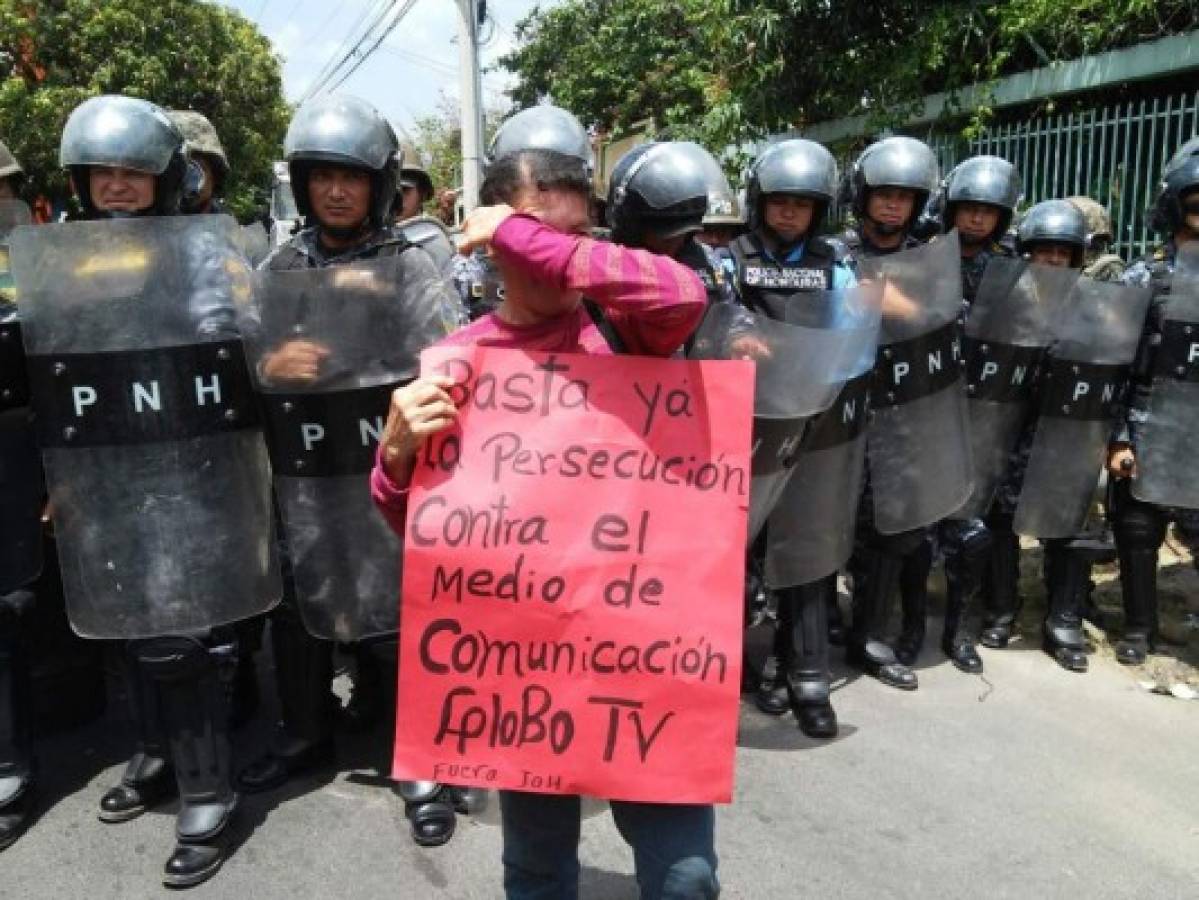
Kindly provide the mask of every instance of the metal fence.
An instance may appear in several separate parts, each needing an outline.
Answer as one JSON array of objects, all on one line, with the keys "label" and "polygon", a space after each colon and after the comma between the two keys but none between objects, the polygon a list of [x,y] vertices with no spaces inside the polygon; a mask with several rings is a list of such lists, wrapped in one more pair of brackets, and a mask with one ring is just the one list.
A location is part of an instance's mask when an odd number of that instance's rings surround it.
[{"label": "metal fence", "polygon": [[1155,198],[1159,178],[1166,161],[1187,140],[1199,133],[1199,89],[1192,93],[1146,99],[996,124],[972,140],[935,133],[923,136],[938,153],[944,172],[969,155],[991,154],[1005,158],[1016,166],[1024,180],[1024,206],[1047,199],[1086,194],[1107,207],[1113,216],[1114,250],[1129,260],[1149,250],[1158,238],[1146,228],[1146,210]]}]

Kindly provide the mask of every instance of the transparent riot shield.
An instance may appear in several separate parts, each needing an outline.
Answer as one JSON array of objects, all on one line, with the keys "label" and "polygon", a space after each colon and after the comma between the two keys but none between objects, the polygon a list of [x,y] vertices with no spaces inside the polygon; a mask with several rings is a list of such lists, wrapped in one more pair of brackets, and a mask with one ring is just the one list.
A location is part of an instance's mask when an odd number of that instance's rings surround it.
[{"label": "transparent riot shield", "polygon": [[1053,329],[1055,338],[1039,379],[1038,420],[1015,516],[1014,528],[1019,533],[1047,539],[1073,537],[1084,525],[1117,409],[1137,347],[1150,297],[1150,289],[1097,281],[1083,276],[1076,282]]},{"label": "transparent riot shield", "polygon": [[[801,293],[793,296],[787,306],[787,322],[826,328],[826,339],[838,343],[844,335],[838,333],[848,326],[860,342],[838,373],[846,377],[830,408],[813,416],[800,442],[794,464],[794,473],[786,482],[768,520],[765,577],[772,589],[809,583],[841,569],[852,551],[857,511],[863,476],[865,434],[878,335],[861,326],[870,321],[877,323],[881,313],[882,285],[877,283],[843,291]],[[843,316],[844,310],[873,311],[869,316]]]},{"label": "transparent riot shield", "polygon": [[[831,407],[846,383],[859,374],[877,342],[879,322],[879,292],[863,290],[842,293],[837,308],[823,301],[805,305],[800,293],[786,322],[755,314],[733,304],[713,304],[697,332],[689,355],[693,358],[740,358],[755,360],[755,405],[749,533],[751,541],[758,535],[793,471],[804,429],[811,418]],[[828,314],[836,317],[820,321],[811,316]],[[791,324],[802,319],[808,324]]]},{"label": "transparent riot shield", "polygon": [[243,252],[252,268],[256,268],[270,253],[270,240],[265,227],[260,221],[243,226],[242,231],[242,240]]},{"label": "transparent riot shield", "polygon": [[42,564],[42,547],[40,523],[43,489],[40,455],[35,442],[29,403],[29,389],[16,296],[9,263],[9,236],[14,229],[30,222],[29,208],[17,200],[0,200],[0,594],[8,593],[34,580],[40,572]]},{"label": "transparent riot shield", "polygon": [[1199,433],[1199,246],[1189,242],[1180,248],[1163,314],[1161,343],[1155,351],[1152,386],[1146,419],[1138,427],[1136,444],[1137,474],[1131,485],[1132,494],[1139,499],[1163,505],[1193,509],[1199,508],[1199,484],[1192,456]]},{"label": "transparent riot shield", "polygon": [[985,516],[1004,477],[1012,465],[1012,455],[1033,413],[1035,383],[1042,356],[1052,340],[1051,328],[1079,274],[1077,270],[1032,264],[1017,259],[995,258],[989,262],[965,322],[965,356],[971,444],[974,467],[974,490],[958,516],[966,519]]},{"label": "transparent riot shield", "polygon": [[[309,631],[317,637],[345,641],[395,632],[397,626],[401,543],[376,510],[370,496],[369,478],[393,389],[417,376],[419,351],[447,334],[440,278],[426,254],[414,251],[386,258],[317,270],[259,271],[255,308],[243,327],[261,396],[283,525],[302,618]],[[298,351],[315,361],[314,374],[297,373],[287,365]]]},{"label": "transparent riot shield", "polygon": [[968,426],[966,396],[961,368],[962,348],[958,318],[962,309],[959,242],[955,231],[930,244],[885,256],[860,261],[863,280],[884,282],[882,323],[872,418],[867,430],[867,450],[876,530],[887,535],[927,526],[953,514],[967,501],[973,486],[973,469]]},{"label": "transparent riot shield", "polygon": [[237,307],[249,302],[252,285],[235,221],[224,215],[79,222],[20,230],[12,238],[13,271],[21,303],[30,381],[70,620],[79,634],[97,638],[136,638],[201,631],[268,611],[281,594],[271,531],[269,466],[241,341],[236,328]]}]

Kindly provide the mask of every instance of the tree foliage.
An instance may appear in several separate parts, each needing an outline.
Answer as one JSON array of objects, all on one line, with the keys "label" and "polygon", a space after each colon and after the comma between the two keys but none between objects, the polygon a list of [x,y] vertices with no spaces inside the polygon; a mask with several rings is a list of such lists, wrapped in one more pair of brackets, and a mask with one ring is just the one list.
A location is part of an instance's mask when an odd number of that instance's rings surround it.
[{"label": "tree foliage", "polygon": [[[522,105],[548,97],[574,111],[588,126],[619,131],[650,118],[656,127],[722,147],[783,130],[847,115],[865,114],[877,129],[903,122],[912,104],[927,93],[955,90],[996,77],[1199,27],[1199,4],[1193,0],[938,0],[885,0],[875,3],[840,0],[681,0],[668,4],[650,0],[570,0],[548,9],[536,9],[517,26],[518,47],[501,62],[520,79],[511,94]],[[982,108],[963,112],[986,116]]]},{"label": "tree foliage", "polygon": [[[434,111],[416,119],[414,131],[410,135],[422,162],[432,179],[436,191],[461,187],[462,175],[461,129],[460,109],[457,100],[442,94]],[[484,132],[483,145],[485,149],[504,115],[502,110],[492,107],[484,107]],[[436,212],[436,200],[427,205],[427,211]]]},{"label": "tree foliage", "polygon": [[151,100],[166,108],[196,109],[213,121],[233,170],[224,191],[234,213],[244,218],[252,215],[270,181],[272,160],[277,158],[290,112],[283,97],[279,63],[268,41],[240,14],[216,5],[188,0],[0,0],[0,135],[21,160],[31,180],[30,190],[63,199],[67,193],[67,181],[58,164],[58,142],[70,111],[87,97],[116,92]]}]

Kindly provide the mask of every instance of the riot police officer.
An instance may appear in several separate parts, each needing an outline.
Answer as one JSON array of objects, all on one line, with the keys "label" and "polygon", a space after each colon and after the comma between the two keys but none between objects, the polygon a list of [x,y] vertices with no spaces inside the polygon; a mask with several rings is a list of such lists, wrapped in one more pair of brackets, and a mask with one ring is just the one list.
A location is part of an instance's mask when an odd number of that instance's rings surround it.
[{"label": "riot police officer", "polygon": [[28,209],[16,199],[25,172],[4,143],[0,142],[0,357],[0,851],[15,842],[29,822],[36,792],[32,740],[30,666],[28,657],[29,623],[34,597],[30,588],[41,566],[41,540],[39,522],[41,509],[40,464],[28,410],[28,390],[14,292],[6,264],[8,233],[28,220]]},{"label": "riot police officer", "polygon": [[[949,173],[941,189],[942,229],[957,231],[961,248],[962,293],[966,310],[973,303],[988,263],[995,257],[1012,258],[1015,252],[1002,242],[1012,222],[1022,191],[1022,181],[1012,164],[998,157],[985,155],[968,158]],[[958,669],[970,673],[980,673],[984,665],[975,648],[971,619],[993,552],[1013,554],[1018,551],[1018,541],[1001,540],[995,552],[987,525],[979,519],[954,519],[943,521],[938,535],[945,559],[947,594],[946,616],[942,636],[942,649]],[[1011,563],[1005,560],[997,565],[997,571],[1011,571]]]},{"label": "riot police officer", "polygon": [[[697,240],[708,205],[711,183],[725,180],[714,158],[699,145],[689,142],[651,142],[634,148],[624,155],[613,169],[609,186],[607,209],[608,222],[614,242],[669,256],[690,267],[704,283],[710,302],[730,302],[736,299],[720,262],[712,250]],[[731,193],[724,181],[724,193]]]},{"label": "riot police officer", "polygon": [[[1152,253],[1131,265],[1122,279],[1126,284],[1152,287],[1152,298],[1132,375],[1131,394],[1124,423],[1109,447],[1108,476],[1117,480],[1111,512],[1119,557],[1125,618],[1123,638],[1116,645],[1117,660],[1127,665],[1141,664],[1155,648],[1158,636],[1158,610],[1156,588],[1158,552],[1172,518],[1178,534],[1192,552],[1199,548],[1199,515],[1194,508],[1179,508],[1139,499],[1136,479],[1149,479],[1151,472],[1140,473],[1138,463],[1144,463],[1142,441],[1148,441],[1157,417],[1168,416],[1184,432],[1194,420],[1188,407],[1154,409],[1155,381],[1161,360],[1172,358],[1184,365],[1188,359],[1185,344],[1181,352],[1173,348],[1170,339],[1183,329],[1165,327],[1180,252],[1191,252],[1199,236],[1199,137],[1186,143],[1165,166],[1149,222],[1164,240]],[[1175,452],[1189,446],[1190,434],[1183,433]],[[1186,471],[1186,462],[1172,458],[1170,462]]]},{"label": "riot police officer", "polygon": [[[391,225],[400,161],[399,145],[389,124],[372,106],[356,98],[340,96],[313,100],[297,110],[285,139],[285,152],[297,205],[307,227],[267,258],[262,267],[272,271],[318,269],[412,253],[433,266],[428,256]],[[282,716],[267,753],[237,774],[238,788],[250,793],[275,789],[292,777],[329,763],[334,755],[333,643],[308,632],[291,587],[270,621]],[[414,839],[424,845],[442,844],[453,835],[457,798],[439,784],[405,782],[399,787],[406,801]],[[329,351],[318,342],[298,336],[262,358],[258,364],[261,376],[268,381],[302,386],[316,380]],[[365,701],[363,695],[382,691],[388,682],[370,648],[358,647],[354,703],[380,705],[377,697]],[[461,308],[445,282],[440,282],[446,322],[458,322]]]},{"label": "riot police officer", "polygon": [[[576,161],[585,179],[590,181],[594,171],[594,162],[589,135],[575,116],[564,109],[546,103],[521,110],[504,121],[497,130],[488,149],[486,160],[487,166],[510,154],[527,150],[545,150],[561,154]],[[495,269],[481,250],[467,256],[455,255],[452,267],[452,278],[472,319],[476,319],[498,307],[503,298],[503,286]]]},{"label": "riot police officer", "polygon": [[218,135],[211,122],[202,114],[193,110],[172,110],[169,114],[172,121],[184,136],[189,167],[185,179],[181,211],[191,214],[215,214],[225,212],[223,197],[223,188],[230,171],[228,160]]},{"label": "riot police officer", "polygon": [[[106,823],[125,822],[177,792],[181,799],[176,825],[177,844],[164,868],[164,883],[182,888],[208,879],[220,867],[238,798],[230,783],[229,690],[235,652],[235,633],[219,624],[256,613],[278,600],[270,586],[269,559],[254,539],[265,536],[266,521],[256,521],[251,511],[264,509],[266,496],[252,480],[262,440],[249,416],[236,422],[236,444],[202,436],[163,452],[159,443],[121,434],[109,462],[125,459],[129,474],[120,490],[146,490],[157,502],[126,501],[140,511],[138,523],[113,523],[111,540],[88,518],[105,514],[90,503],[103,501],[92,482],[88,498],[83,484],[69,484],[64,470],[57,473],[59,491],[73,496],[55,505],[58,540],[75,548],[63,557],[73,624],[82,635],[139,637],[128,642],[130,689],[138,731],[138,747],[118,784],[101,797],[99,816]],[[60,155],[87,223],[37,228],[32,240],[52,249],[60,238],[55,229],[71,229],[85,253],[114,239],[119,255],[106,261],[111,281],[95,281],[95,291],[117,290],[122,303],[148,302],[167,281],[177,285],[164,294],[185,308],[143,312],[143,324],[159,319],[190,340],[221,341],[228,359],[238,345],[227,260],[233,245],[217,246],[215,236],[228,220],[172,225],[165,219],[138,223],[145,216],[178,216],[186,168],[183,136],[161,108],[141,99],[105,95],[85,102],[73,111],[63,131]],[[124,331],[106,319],[113,304],[97,302],[82,311],[75,307],[51,328],[29,321],[30,365],[57,333],[91,348]],[[191,495],[175,465],[190,468],[188,445],[203,455],[214,478],[228,478],[220,503]],[[225,551],[227,558],[213,563],[211,546],[195,547],[214,538],[196,527],[226,530],[222,538],[236,541],[246,553]],[[188,502],[193,531],[167,536]],[[215,589],[214,565],[235,567],[238,574]],[[154,478],[167,478],[179,495],[168,504]],[[112,599],[124,604],[121,622],[100,607]],[[159,558],[163,539],[171,541],[175,564]],[[120,369],[122,355],[107,354],[105,369]],[[89,267],[82,266],[59,276],[66,285]],[[111,478],[111,473],[87,472],[82,462],[74,475]],[[175,243],[154,244],[157,235],[185,235]],[[191,603],[179,603],[183,590],[196,595]],[[57,286],[65,304],[74,289]],[[123,283],[116,273],[128,273],[128,287],[112,288]],[[112,543],[123,529],[125,546]]]},{"label": "riot police officer", "polygon": [[[855,656],[868,671],[884,682],[905,689],[916,686],[915,674],[910,672],[924,641],[927,600],[927,580],[931,562],[931,544],[925,529],[884,536],[873,527],[870,489],[867,483],[862,496],[862,509],[859,515],[859,546],[853,567],[854,580],[853,617]],[[866,148],[848,171],[843,188],[843,198],[850,207],[857,225],[844,233],[843,239],[857,259],[882,256],[917,247],[922,243],[911,234],[914,223],[925,207],[939,180],[939,166],[933,151],[924,143],[911,137],[897,136],[883,139]],[[897,585],[901,596],[902,627],[894,648],[895,662],[887,660],[882,644]],[[835,625],[839,619],[839,607],[829,618]]]},{"label": "riot police officer", "polygon": [[[788,319],[788,304],[804,305],[807,294],[815,304],[832,291],[850,288],[856,283],[852,261],[843,245],[818,234],[837,192],[838,176],[835,160],[825,147],[809,140],[796,139],[773,144],[752,163],[747,176],[746,209],[749,231],[728,246],[735,264],[736,288],[746,307],[771,318]],[[754,698],[760,710],[779,716],[791,708],[802,731],[815,737],[834,737],[838,728],[830,688],[827,610],[836,590],[835,562],[832,571],[807,584],[775,585],[779,614],[772,648]],[[813,523],[814,527],[833,527],[831,523]],[[764,547],[757,546],[750,554],[764,553]]]},{"label": "riot police officer", "polygon": [[[1013,530],[1013,519],[1035,430],[1035,415],[1030,415],[1023,424],[1021,436],[987,519],[992,545],[985,592],[986,608],[979,642],[992,649],[1007,646],[1021,603],[1018,593],[1019,575],[1019,539]],[[1086,671],[1085,641],[1081,629],[1081,605],[1090,570],[1090,562],[1070,539],[1051,539],[1046,541],[1046,567],[1048,576],[1049,606],[1043,628],[1043,649],[1071,671]],[[1088,224],[1076,206],[1065,200],[1048,200],[1035,205],[1025,213],[1017,228],[1016,253],[1039,266],[1081,270],[1087,251]]]},{"label": "riot police officer", "polygon": [[[431,257],[451,288],[458,291],[458,285],[455,279],[457,254],[449,233],[442,221],[433,216],[422,213],[423,205],[433,197],[434,189],[432,180],[425,168],[421,166],[416,147],[408,142],[400,146],[401,169],[397,189],[394,222],[396,227],[410,243],[420,247]],[[463,325],[468,317],[463,315],[462,320]]]},{"label": "riot police officer", "polygon": [[411,219],[420,216],[423,208],[434,196],[434,186],[431,176],[421,163],[417,148],[406,141],[402,146],[402,161],[397,189],[397,200],[394,217],[397,225]]},{"label": "riot police officer", "polygon": [[1106,281],[1116,281],[1122,276],[1126,268],[1124,261],[1110,249],[1113,238],[1111,216],[1107,209],[1091,197],[1085,196],[1074,196],[1066,199],[1083,213],[1088,228],[1087,249],[1083,274],[1089,277]]}]

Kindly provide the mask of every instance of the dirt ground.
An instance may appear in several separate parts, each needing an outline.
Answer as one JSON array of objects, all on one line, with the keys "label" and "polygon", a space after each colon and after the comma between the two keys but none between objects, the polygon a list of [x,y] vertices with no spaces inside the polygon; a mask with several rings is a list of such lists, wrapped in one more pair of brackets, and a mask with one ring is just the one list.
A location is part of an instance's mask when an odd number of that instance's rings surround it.
[{"label": "dirt ground", "polygon": [[[1158,583],[1161,636],[1157,653],[1150,656],[1145,665],[1122,669],[1144,689],[1185,699],[1199,699],[1199,575],[1187,550],[1171,531],[1160,553]],[[1095,567],[1092,578],[1095,588],[1092,597],[1100,612],[1100,622],[1087,621],[1084,626],[1097,654],[1114,657],[1113,644],[1122,634],[1123,612],[1118,565],[1114,562]],[[1042,549],[1036,541],[1025,538],[1022,543],[1020,589],[1024,602],[1019,621],[1021,639],[1039,644],[1041,624],[1046,606],[1046,595],[1042,577]]]}]

